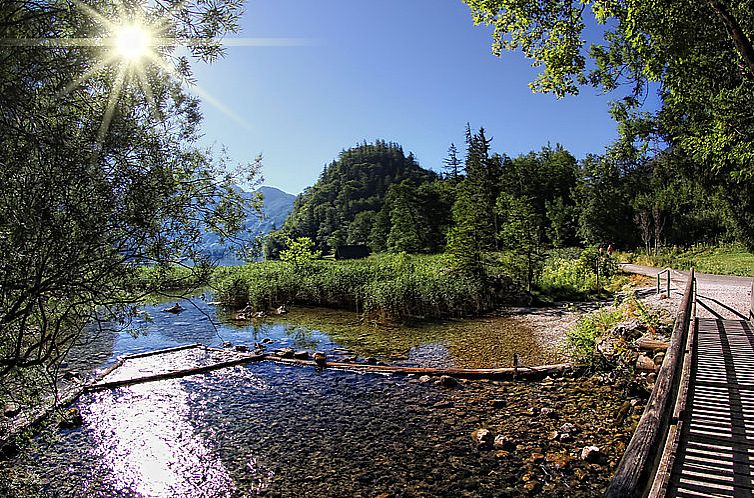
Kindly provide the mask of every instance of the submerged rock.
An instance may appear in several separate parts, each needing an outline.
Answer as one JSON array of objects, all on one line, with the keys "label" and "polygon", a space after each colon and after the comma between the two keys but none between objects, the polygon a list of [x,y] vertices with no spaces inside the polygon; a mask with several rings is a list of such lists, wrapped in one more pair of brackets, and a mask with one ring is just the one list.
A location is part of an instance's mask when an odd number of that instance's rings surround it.
[{"label": "submerged rock", "polygon": [[458,386],[458,380],[453,377],[445,375],[441,375],[438,381],[438,384],[446,388],[454,388]]},{"label": "submerged rock", "polygon": [[308,360],[309,358],[309,352],[304,350],[300,351],[298,351],[294,352],[293,356],[295,359],[304,360]]},{"label": "submerged rock", "polygon": [[176,314],[180,313],[185,310],[179,303],[176,303],[172,306],[164,309],[161,311]]},{"label": "submerged rock", "polygon": [[80,412],[78,408],[72,407],[65,412],[62,419],[59,423],[59,426],[64,429],[72,429],[80,427],[83,423],[83,419]]},{"label": "submerged rock", "polygon": [[21,404],[10,402],[5,404],[3,412],[5,416],[9,418],[13,418],[21,412]]}]

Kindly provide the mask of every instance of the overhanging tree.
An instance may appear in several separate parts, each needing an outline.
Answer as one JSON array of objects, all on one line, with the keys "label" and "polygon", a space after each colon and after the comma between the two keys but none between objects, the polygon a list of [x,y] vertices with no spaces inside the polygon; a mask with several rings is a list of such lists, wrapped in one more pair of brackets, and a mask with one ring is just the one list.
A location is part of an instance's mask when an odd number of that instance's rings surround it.
[{"label": "overhanging tree", "polygon": [[164,265],[190,261],[201,267],[203,260],[195,249],[203,231],[210,230],[228,237],[239,230],[246,206],[232,185],[240,181],[254,182],[258,163],[234,169],[193,146],[201,116],[197,100],[183,93],[180,80],[191,77],[189,60],[175,56],[172,43],[152,47],[153,58],[140,65],[120,58],[112,45],[113,27],[138,20],[158,26],[160,37],[188,38],[192,54],[208,62],[222,53],[213,37],[237,30],[240,1],[223,0],[210,4],[203,2],[154,1],[148,11],[139,10],[142,3],[100,1],[83,3],[52,0],[41,2],[10,0],[0,6],[0,220],[0,381],[0,398],[20,393],[32,374],[53,377],[57,364],[85,325],[123,322],[146,290],[137,285],[139,267],[149,264]]}]

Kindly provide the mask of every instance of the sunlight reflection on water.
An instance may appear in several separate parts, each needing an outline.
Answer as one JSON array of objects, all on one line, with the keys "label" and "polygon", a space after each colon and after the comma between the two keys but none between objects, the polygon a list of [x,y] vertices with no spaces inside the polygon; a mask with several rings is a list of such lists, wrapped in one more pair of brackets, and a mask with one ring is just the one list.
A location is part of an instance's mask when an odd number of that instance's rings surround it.
[{"label": "sunlight reflection on water", "polygon": [[[161,382],[142,384],[116,390],[97,393],[89,403],[82,407],[84,417],[93,431],[92,435],[95,442],[92,452],[106,469],[116,488],[129,490],[142,496],[181,497],[232,497],[236,489],[233,478],[218,454],[214,451],[212,442],[197,432],[191,414],[191,394],[185,389],[180,380],[169,380]],[[270,472],[258,467],[254,456],[247,456],[246,466],[257,492],[265,490],[272,476]],[[243,381],[247,390],[263,390],[267,388],[266,383],[245,369],[237,369],[238,374],[246,377]]]}]

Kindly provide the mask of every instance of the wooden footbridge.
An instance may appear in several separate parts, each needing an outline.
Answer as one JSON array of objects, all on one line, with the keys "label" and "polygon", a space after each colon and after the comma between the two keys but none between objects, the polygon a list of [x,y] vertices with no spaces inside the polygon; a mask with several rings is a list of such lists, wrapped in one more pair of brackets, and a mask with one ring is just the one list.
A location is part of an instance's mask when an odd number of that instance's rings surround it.
[{"label": "wooden footbridge", "polygon": [[688,279],[673,330],[670,346],[644,413],[609,486],[605,497],[718,496],[729,497],[754,496],[754,331],[752,325],[754,314],[754,281],[748,318],[735,312],[734,319],[725,319],[718,315],[713,318],[696,317],[696,304],[708,309],[701,296],[696,296],[696,281],[693,268]]}]

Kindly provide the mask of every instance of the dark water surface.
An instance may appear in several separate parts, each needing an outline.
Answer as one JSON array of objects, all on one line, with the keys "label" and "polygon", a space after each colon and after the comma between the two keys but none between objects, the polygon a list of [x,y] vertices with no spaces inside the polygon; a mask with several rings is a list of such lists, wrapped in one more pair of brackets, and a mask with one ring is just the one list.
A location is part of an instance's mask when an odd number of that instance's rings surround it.
[{"label": "dark water surface", "polygon": [[[147,383],[84,395],[77,403],[85,421],[82,427],[38,438],[37,445],[21,453],[6,469],[13,479],[21,480],[30,495],[59,496],[209,497],[284,496],[518,496],[537,471],[522,464],[536,450],[569,451],[547,440],[547,431],[568,420],[582,426],[583,444],[620,445],[626,434],[601,427],[621,400],[614,393],[581,387],[577,381],[565,380],[558,384],[467,382],[452,390],[409,377],[322,370],[263,362],[176,379]],[[218,346],[225,341],[248,344],[270,337],[272,346],[325,351],[332,355],[376,356],[385,361],[406,364],[467,366],[483,360],[489,367],[507,360],[511,347],[479,359],[479,342],[509,343],[544,363],[557,354],[535,345],[529,332],[501,323],[480,331],[472,338],[468,323],[443,324],[413,329],[379,329],[358,324],[354,314],[317,310],[298,310],[281,319],[257,323],[223,323],[213,328],[214,308],[198,300],[198,309],[183,303],[187,310],[177,316],[159,311],[165,304],[147,310],[153,319],[135,323],[147,333],[134,337],[128,332],[95,335],[70,354],[70,368],[101,368],[122,355],[198,342]],[[516,435],[521,439],[508,458],[478,449],[469,434],[480,426]],[[594,485],[560,469],[546,469],[542,462],[543,481],[564,483],[565,488],[552,487],[552,496],[599,494],[602,479]],[[565,419],[531,418],[532,406],[556,406]],[[531,437],[519,433],[531,430]]]}]

